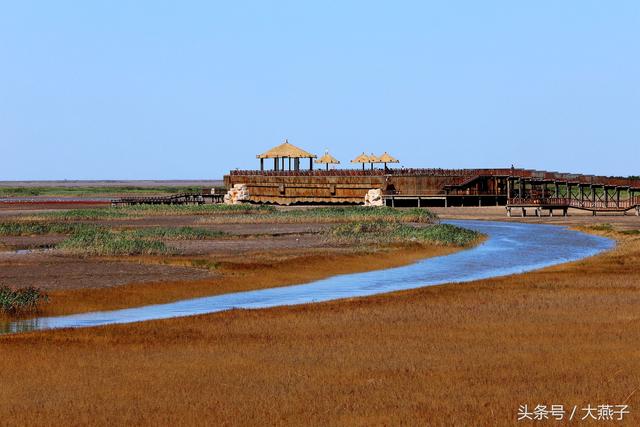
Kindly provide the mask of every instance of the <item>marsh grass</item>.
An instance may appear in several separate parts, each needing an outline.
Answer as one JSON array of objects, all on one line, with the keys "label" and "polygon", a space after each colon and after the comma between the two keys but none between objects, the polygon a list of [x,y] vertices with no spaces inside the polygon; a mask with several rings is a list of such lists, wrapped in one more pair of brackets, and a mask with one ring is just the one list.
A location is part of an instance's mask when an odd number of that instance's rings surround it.
[{"label": "marsh grass", "polygon": [[190,227],[180,227],[176,228],[164,227],[157,227],[134,230],[111,230],[101,227],[93,227],[89,226],[77,230],[57,246],[59,249],[82,255],[106,256],[123,255],[154,255],[171,254],[175,251],[166,246],[162,239],[171,240],[200,240],[223,237],[225,233],[217,231]]},{"label": "marsh grass", "polygon": [[79,197],[118,194],[144,195],[161,194],[170,194],[190,192],[200,193],[202,187],[168,186],[147,187],[127,186],[98,186],[76,187],[54,187],[41,186],[37,187],[0,187],[0,197],[20,197],[43,196],[74,196]]},{"label": "marsh grass", "polygon": [[35,216],[34,219],[80,220],[104,220],[115,219],[136,218],[148,216],[169,216],[192,215],[246,215],[250,214],[257,215],[271,213],[277,210],[272,206],[261,206],[245,204],[239,205],[210,204],[212,205],[144,205],[86,209],[75,209],[64,211],[58,211],[46,213],[39,216]]},{"label": "marsh grass", "polygon": [[621,236],[640,236],[640,229],[621,230],[611,224],[607,223],[601,223],[603,224],[585,225],[576,227],[576,229],[588,232],[592,232]]},{"label": "marsh grass", "polygon": [[438,216],[426,209],[397,209],[389,207],[379,207],[375,208],[360,206],[349,206],[347,207],[321,207],[294,209],[274,209],[259,215],[236,215],[224,217],[214,215],[201,218],[199,222],[204,224],[227,223],[337,223],[360,222],[382,221],[398,223],[404,222],[425,223],[438,223]]},{"label": "marsh grass", "polygon": [[376,221],[374,222],[357,222],[338,225],[328,232],[328,237],[340,241],[358,243],[405,243],[409,242],[457,246],[468,246],[481,238],[483,234],[449,224],[432,224],[425,227],[418,227],[406,224]]},{"label": "marsh grass", "polygon": [[360,206],[334,207],[320,207],[293,209],[279,209],[270,205],[258,205],[246,204],[236,205],[214,204],[212,205],[144,205],[102,208],[78,209],[51,212],[31,217],[32,220],[53,220],[64,221],[87,220],[103,220],[137,218],[152,216],[166,216],[199,215],[203,217],[198,221],[203,224],[236,223],[302,223],[306,222],[325,223],[337,223],[361,221],[376,221],[430,223],[434,223],[438,221],[437,215],[426,209],[399,209],[388,207],[379,207],[375,208]]},{"label": "marsh grass", "polygon": [[0,311],[6,314],[12,315],[27,312],[33,312],[37,310],[39,304],[49,301],[46,293],[37,288],[33,287],[18,289],[14,290],[7,286],[0,286]]},{"label": "marsh grass", "polygon": [[69,234],[87,225],[82,224],[45,222],[38,221],[11,221],[0,223],[0,235],[7,236],[25,236],[51,234]]},{"label": "marsh grass", "polygon": [[80,255],[108,256],[119,255],[138,255],[167,254],[171,252],[169,248],[161,241],[140,238],[135,236],[128,232],[121,232],[113,231],[98,227],[86,228],[76,232],[56,246],[60,249]]},{"label": "marsh grass", "polygon": [[227,236],[227,233],[216,230],[210,230],[202,228],[184,226],[182,227],[156,227],[131,230],[130,233],[133,237],[145,239],[165,239],[188,240],[202,240],[218,238]]}]

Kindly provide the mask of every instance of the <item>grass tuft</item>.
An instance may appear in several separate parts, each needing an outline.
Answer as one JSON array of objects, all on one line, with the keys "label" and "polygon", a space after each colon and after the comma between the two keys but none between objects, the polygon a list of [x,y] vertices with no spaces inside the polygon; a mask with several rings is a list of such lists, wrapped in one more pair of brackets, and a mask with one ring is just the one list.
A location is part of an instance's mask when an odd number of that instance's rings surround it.
[{"label": "grass tuft", "polygon": [[39,303],[48,302],[48,295],[39,289],[34,287],[14,290],[6,286],[0,286],[0,309],[3,313],[12,315],[27,312],[32,312],[37,310]]}]

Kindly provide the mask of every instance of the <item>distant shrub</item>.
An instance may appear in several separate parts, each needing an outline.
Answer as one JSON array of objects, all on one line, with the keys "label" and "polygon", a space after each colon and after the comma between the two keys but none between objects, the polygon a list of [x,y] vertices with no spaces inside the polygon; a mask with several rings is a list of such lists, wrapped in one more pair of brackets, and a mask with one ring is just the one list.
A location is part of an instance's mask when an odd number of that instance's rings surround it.
[{"label": "distant shrub", "polygon": [[32,287],[14,290],[7,286],[0,286],[0,309],[3,313],[10,314],[18,314],[24,312],[36,311],[40,303],[48,302],[48,295],[38,288]]}]

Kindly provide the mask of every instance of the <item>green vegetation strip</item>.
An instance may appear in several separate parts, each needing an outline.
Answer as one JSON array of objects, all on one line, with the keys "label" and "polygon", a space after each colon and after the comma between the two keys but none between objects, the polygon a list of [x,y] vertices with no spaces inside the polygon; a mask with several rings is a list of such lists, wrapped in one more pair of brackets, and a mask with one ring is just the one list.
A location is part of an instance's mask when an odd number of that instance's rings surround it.
[{"label": "green vegetation strip", "polygon": [[599,224],[584,226],[583,228],[590,230],[604,232],[617,233],[625,235],[633,236],[640,235],[640,230],[636,229],[626,230],[616,230],[612,224],[608,223]]},{"label": "green vegetation strip", "polygon": [[[203,187],[173,186],[139,187],[133,186],[98,186],[76,187],[52,187],[40,186],[38,187],[0,187],[0,197],[21,197],[44,196],[73,196],[77,197],[90,196],[110,195],[114,194],[123,195],[133,195],[172,194],[189,192],[190,193],[200,193]],[[221,192],[224,188],[217,188]]]},{"label": "green vegetation strip", "polygon": [[6,286],[0,286],[0,311],[7,314],[18,314],[24,312],[29,312],[36,311],[39,304],[48,301],[48,296],[38,288],[31,287],[27,288],[14,290]]},{"label": "green vegetation strip", "polygon": [[191,227],[154,227],[131,230],[114,230],[99,226],[88,224],[60,223],[53,223],[29,221],[0,222],[0,235],[23,236],[54,234],[62,234],[70,236],[57,245],[58,248],[83,255],[131,255],[154,254],[166,254],[172,251],[160,239],[187,240],[198,240],[218,238],[225,236],[224,232]]},{"label": "green vegetation strip", "polygon": [[75,209],[64,211],[57,211],[51,212],[34,217],[40,219],[75,220],[103,220],[125,218],[135,218],[149,216],[210,215],[228,215],[267,214],[275,211],[275,207],[269,206],[241,205],[208,204],[210,205],[140,205],[117,207],[86,209]]},{"label": "green vegetation strip", "polygon": [[82,255],[101,255],[105,256],[126,255],[139,255],[162,254],[171,253],[170,249],[161,241],[145,239],[133,236],[130,232],[117,232],[97,227],[92,229],[91,228],[83,229],[73,234],[58,245],[58,248]]},{"label": "green vegetation strip", "polygon": [[408,242],[423,243],[457,246],[467,246],[477,241],[482,237],[481,233],[449,224],[433,224],[422,227],[418,227],[406,224],[392,223],[380,221],[376,222],[364,223],[358,222],[338,225],[330,231],[330,238],[336,239],[340,241],[378,244],[385,243],[404,243]]},{"label": "green vegetation strip", "polygon": [[32,218],[39,219],[70,220],[101,220],[135,218],[148,216],[189,215],[202,215],[201,223],[288,223],[311,222],[326,223],[382,220],[396,222],[410,222],[431,223],[437,221],[437,216],[427,209],[396,209],[388,207],[373,208],[360,206],[340,207],[324,207],[293,209],[278,209],[272,206],[247,204],[235,205],[215,204],[211,205],[143,205],[105,208],[99,209],[79,209],[51,212]]}]

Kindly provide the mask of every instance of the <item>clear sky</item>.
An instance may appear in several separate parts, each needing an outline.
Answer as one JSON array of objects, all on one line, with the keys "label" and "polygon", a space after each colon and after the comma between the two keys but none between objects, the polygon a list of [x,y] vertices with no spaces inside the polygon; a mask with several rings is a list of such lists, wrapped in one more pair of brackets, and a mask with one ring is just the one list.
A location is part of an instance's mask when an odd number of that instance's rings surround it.
[{"label": "clear sky", "polygon": [[612,175],[640,175],[640,2],[636,0],[460,1],[254,1],[22,1],[0,2],[0,180],[37,179],[165,179],[218,178],[231,168],[258,168],[255,156],[285,139],[319,155],[327,148],[344,163],[363,151],[379,154],[386,149],[407,167],[518,167]]}]

